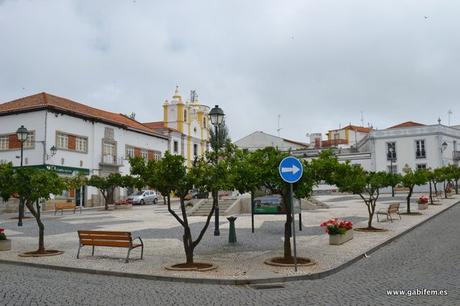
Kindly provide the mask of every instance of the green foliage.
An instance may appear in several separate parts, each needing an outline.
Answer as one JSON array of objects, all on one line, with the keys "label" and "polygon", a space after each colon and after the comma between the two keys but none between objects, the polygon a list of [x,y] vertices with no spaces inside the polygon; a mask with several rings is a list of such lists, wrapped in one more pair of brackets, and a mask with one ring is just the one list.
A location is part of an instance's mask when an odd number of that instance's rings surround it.
[{"label": "green foliage", "polygon": [[214,125],[213,127],[212,124],[209,129],[209,134],[210,138],[209,139],[211,147],[215,152],[217,148],[221,149],[219,148],[224,147],[226,143],[231,143],[231,139],[229,138],[229,134],[227,126],[224,124],[218,128],[218,132],[216,136]]},{"label": "green foliage", "polygon": [[[402,176],[402,178],[401,182],[403,186],[409,188],[413,189],[412,188],[417,185],[423,185],[427,183],[428,182],[428,178],[430,175],[428,171],[424,169],[416,169],[418,170],[414,171],[411,169],[406,169],[405,172],[404,176]],[[436,168],[435,173],[437,169]]]},{"label": "green foliage", "polygon": [[322,152],[321,152],[318,158],[314,159],[311,163],[313,171],[313,175],[318,182],[323,181],[328,184],[332,185],[335,184],[335,177],[341,175],[336,172],[345,169],[340,166],[338,159],[334,156],[331,150],[327,150]]}]

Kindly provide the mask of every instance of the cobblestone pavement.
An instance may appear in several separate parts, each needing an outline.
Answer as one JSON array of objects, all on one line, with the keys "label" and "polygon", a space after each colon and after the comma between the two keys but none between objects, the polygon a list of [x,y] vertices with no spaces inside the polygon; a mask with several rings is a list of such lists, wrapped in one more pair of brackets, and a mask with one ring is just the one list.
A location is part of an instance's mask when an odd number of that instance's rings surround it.
[{"label": "cobblestone pavement", "polygon": [[[72,273],[0,264],[0,305],[459,305],[460,297],[460,245],[456,228],[460,215],[460,206],[458,205],[366,258],[335,274],[320,280],[290,282],[281,285],[285,288],[271,289],[258,289],[246,286],[228,286],[206,285],[153,281],[77,273]],[[388,296],[386,290],[417,290],[430,289],[447,290],[447,296]]]}]

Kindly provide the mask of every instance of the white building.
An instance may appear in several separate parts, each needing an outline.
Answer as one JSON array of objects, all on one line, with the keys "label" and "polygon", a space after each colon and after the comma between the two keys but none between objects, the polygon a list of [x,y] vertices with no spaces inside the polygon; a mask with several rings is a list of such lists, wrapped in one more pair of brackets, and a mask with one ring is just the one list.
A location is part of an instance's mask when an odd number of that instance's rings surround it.
[{"label": "white building", "polygon": [[449,164],[458,164],[460,157],[460,153],[458,145],[460,142],[460,129],[439,124],[433,125],[425,125],[418,123],[409,121],[383,130],[373,130],[358,146],[359,152],[367,152],[371,154],[372,158],[371,165],[362,165],[367,169],[371,171],[389,171],[393,165],[393,172],[402,173],[405,167],[409,167],[413,169],[422,168],[437,168]]},{"label": "white building", "polygon": [[[78,172],[88,175],[105,175],[116,172],[127,175],[130,171],[128,157],[137,156],[142,156],[148,159],[159,159],[168,148],[168,137],[158,133],[138,122],[124,115],[93,108],[70,100],[45,93],[41,93],[5,103],[0,104],[0,161],[12,162],[14,166],[20,166],[20,144],[15,133],[18,128],[22,125],[30,131],[29,138],[24,145],[24,155],[23,162],[24,166],[52,167],[59,173],[63,175],[72,175]],[[93,187],[87,187],[84,193],[83,202],[92,206],[92,200],[99,192]],[[79,191],[68,191],[67,197],[79,197]],[[53,146],[57,149],[56,154],[52,155],[50,150]]]},{"label": "white building", "polygon": [[254,151],[258,149],[262,149],[266,147],[277,147],[280,151],[298,150],[307,149],[308,145],[305,143],[295,141],[279,137],[265,133],[261,131],[256,131],[234,142],[234,144],[240,148],[249,150]]}]

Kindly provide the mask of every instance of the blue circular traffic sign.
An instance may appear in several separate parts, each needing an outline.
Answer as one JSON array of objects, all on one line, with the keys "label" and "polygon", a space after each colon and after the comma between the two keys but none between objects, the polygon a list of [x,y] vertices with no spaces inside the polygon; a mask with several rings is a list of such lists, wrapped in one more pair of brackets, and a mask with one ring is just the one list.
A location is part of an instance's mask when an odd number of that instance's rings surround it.
[{"label": "blue circular traffic sign", "polygon": [[300,160],[294,157],[290,156],[288,156],[281,161],[279,165],[279,173],[281,177],[285,182],[290,183],[295,183],[301,179],[303,172],[303,166]]}]

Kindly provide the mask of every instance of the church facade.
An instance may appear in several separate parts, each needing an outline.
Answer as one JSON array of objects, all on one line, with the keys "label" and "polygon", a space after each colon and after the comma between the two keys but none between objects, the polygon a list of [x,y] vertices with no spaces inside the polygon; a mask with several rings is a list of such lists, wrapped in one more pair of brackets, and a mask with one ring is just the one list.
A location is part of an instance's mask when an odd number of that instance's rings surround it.
[{"label": "church facade", "polygon": [[190,167],[194,159],[203,155],[208,150],[209,142],[209,121],[208,114],[210,109],[208,106],[201,104],[195,91],[191,91],[190,97],[185,102],[179,90],[177,86],[171,100],[165,100],[163,104],[163,121],[143,123],[148,127],[167,136],[169,140],[169,153],[183,156],[186,161],[186,165]]}]

